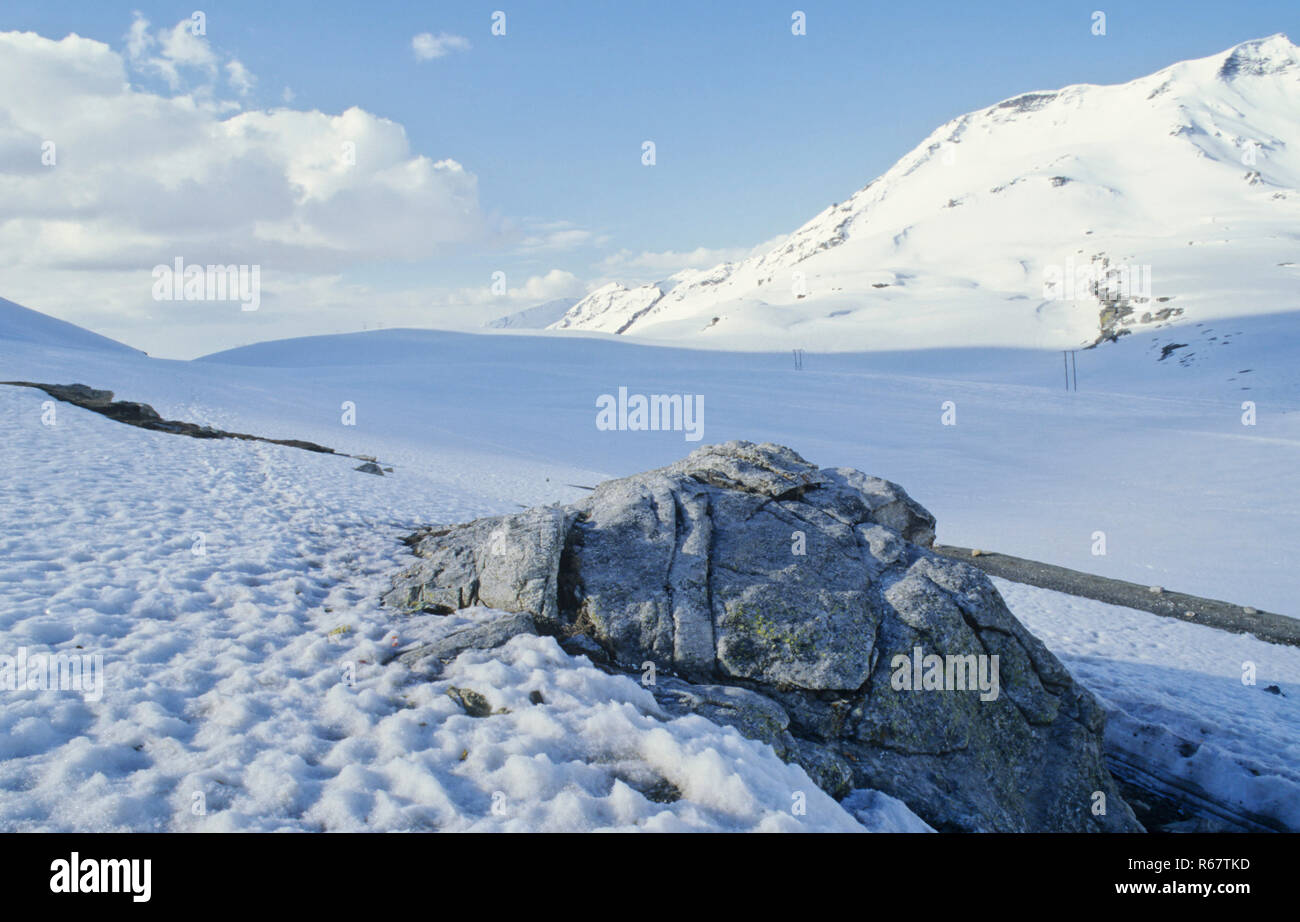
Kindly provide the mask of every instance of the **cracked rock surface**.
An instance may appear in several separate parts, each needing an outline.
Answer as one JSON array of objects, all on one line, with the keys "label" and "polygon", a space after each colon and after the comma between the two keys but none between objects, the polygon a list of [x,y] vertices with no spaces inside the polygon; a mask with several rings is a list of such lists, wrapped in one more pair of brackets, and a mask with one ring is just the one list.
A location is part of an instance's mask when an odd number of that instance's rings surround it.
[{"label": "cracked rock surface", "polygon": [[[443,614],[474,605],[530,614],[538,630],[597,647],[610,667],[643,673],[648,662],[662,678],[655,692],[670,713],[696,712],[770,744],[782,758],[799,763],[833,797],[869,787],[899,798],[936,829],[979,831],[1141,831],[1102,762],[1103,713],[1096,701],[1017,620],[980,569],[932,553],[935,519],[895,484],[849,469],[819,469],[786,447],[737,441],[702,448],[671,466],[601,484],[581,502],[425,530],[411,539],[419,561],[397,577],[384,602],[405,611]],[[895,657],[911,659],[917,647],[964,666],[997,657],[997,697],[969,682],[946,688],[900,688]]]}]

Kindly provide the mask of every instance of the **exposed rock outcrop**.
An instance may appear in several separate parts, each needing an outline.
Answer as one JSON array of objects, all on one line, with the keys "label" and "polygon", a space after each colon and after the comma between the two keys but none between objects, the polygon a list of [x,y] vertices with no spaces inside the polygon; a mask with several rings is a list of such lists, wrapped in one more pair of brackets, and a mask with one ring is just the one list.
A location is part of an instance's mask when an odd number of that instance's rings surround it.
[{"label": "exposed rock outcrop", "polygon": [[1014,618],[982,571],[932,553],[935,519],[898,485],[848,469],[819,469],[786,447],[733,442],[705,447],[669,467],[601,484],[580,503],[431,529],[412,538],[419,562],[397,578],[384,601],[403,610],[446,613],[475,604],[532,615],[538,629],[597,648],[611,667],[643,672],[653,662],[657,696],[668,712],[696,712],[772,744],[779,755],[804,767],[818,784],[838,797],[855,788],[874,788],[898,798],[937,829],[1019,831],[1141,830],[1102,762],[1103,713],[1090,693],[1077,685],[1055,657]]},{"label": "exposed rock outcrop", "polygon": [[141,428],[203,439],[230,439],[263,442],[325,454],[343,454],[332,449],[309,441],[294,439],[277,439],[217,429],[188,422],[165,419],[150,405],[131,401],[115,401],[113,391],[92,388],[78,383],[67,385],[47,384],[22,381],[1,381],[0,385],[22,386],[41,390],[51,397],[97,413],[111,419]]}]

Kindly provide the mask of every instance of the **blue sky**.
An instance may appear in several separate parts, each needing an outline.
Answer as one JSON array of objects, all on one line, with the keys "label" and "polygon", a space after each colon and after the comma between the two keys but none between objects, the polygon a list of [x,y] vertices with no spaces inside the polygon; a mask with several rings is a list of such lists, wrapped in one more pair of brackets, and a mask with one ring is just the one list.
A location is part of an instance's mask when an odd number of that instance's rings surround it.
[{"label": "blue sky", "polygon": [[[620,275],[616,253],[746,249],[792,229],[880,174],[943,121],[1024,91],[1084,82],[1117,83],[1278,31],[1300,38],[1300,5],[1291,0],[1220,3],[914,2],[546,2],[503,0],[485,3],[279,2],[134,3],[7,0],[0,9],[0,31],[30,30],[52,39],[74,32],[122,50],[136,10],[156,28],[171,27],[202,8],[211,47],[243,64],[257,82],[240,103],[245,109],[289,107],[335,115],[352,106],[404,125],[413,154],[453,159],[476,177],[478,203],[488,220],[516,228],[570,229],[572,245],[522,251],[499,237],[440,248],[432,257],[394,262],[370,259],[348,268],[349,278],[363,284],[458,286],[480,284],[493,267],[506,267],[515,278],[560,269],[582,280]],[[430,60],[417,59],[411,38],[425,32],[464,37],[470,46]],[[649,138],[658,146],[655,167],[641,165],[641,143]],[[166,94],[162,80],[139,73],[132,84]],[[790,34],[793,9],[806,12],[807,35]],[[492,12],[506,12],[506,36],[490,35]],[[1092,35],[1092,11],[1106,12],[1106,35]]]}]

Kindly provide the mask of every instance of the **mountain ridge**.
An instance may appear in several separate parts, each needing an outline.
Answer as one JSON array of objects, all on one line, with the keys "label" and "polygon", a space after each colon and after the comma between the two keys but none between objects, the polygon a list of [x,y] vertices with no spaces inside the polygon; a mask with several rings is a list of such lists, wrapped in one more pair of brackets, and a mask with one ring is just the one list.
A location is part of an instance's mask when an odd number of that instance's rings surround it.
[{"label": "mountain ridge", "polygon": [[[1296,281],[1292,228],[1300,224],[1300,157],[1286,146],[1286,127],[1300,121],[1300,50],[1281,32],[1207,57],[1177,63],[1122,85],[1085,84],[1023,93],[946,121],[884,173],[841,202],[827,207],[767,252],[736,263],[680,272],[658,283],[636,286],[613,282],[591,292],[550,328],[628,334],[654,339],[705,338],[724,348],[787,344],[836,349],[977,343],[1062,348],[1089,346],[1146,323],[1174,323],[1196,302],[1232,295],[1232,285],[1206,288],[1205,279],[1239,274],[1243,263],[1275,254],[1265,299],[1270,310],[1299,305],[1285,297]],[[1121,266],[1153,266],[1163,291],[1139,293],[1137,298],[1071,297],[1047,290],[1048,267],[1060,274],[1070,261],[1088,267],[1089,283],[1103,283]],[[1176,248],[1214,246],[1233,240],[1232,258],[1198,251],[1191,260]],[[1244,222],[1229,239],[1218,236],[1229,222]],[[1198,320],[1223,315],[1197,309]]]}]

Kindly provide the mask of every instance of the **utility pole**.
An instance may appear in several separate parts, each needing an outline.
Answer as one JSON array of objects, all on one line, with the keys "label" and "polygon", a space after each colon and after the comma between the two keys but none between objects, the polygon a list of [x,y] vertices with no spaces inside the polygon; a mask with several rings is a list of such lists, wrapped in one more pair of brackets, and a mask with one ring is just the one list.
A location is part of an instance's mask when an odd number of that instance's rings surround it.
[{"label": "utility pole", "polygon": [[1077,375],[1076,350],[1063,350],[1063,363],[1065,378],[1065,389],[1077,391]]}]

